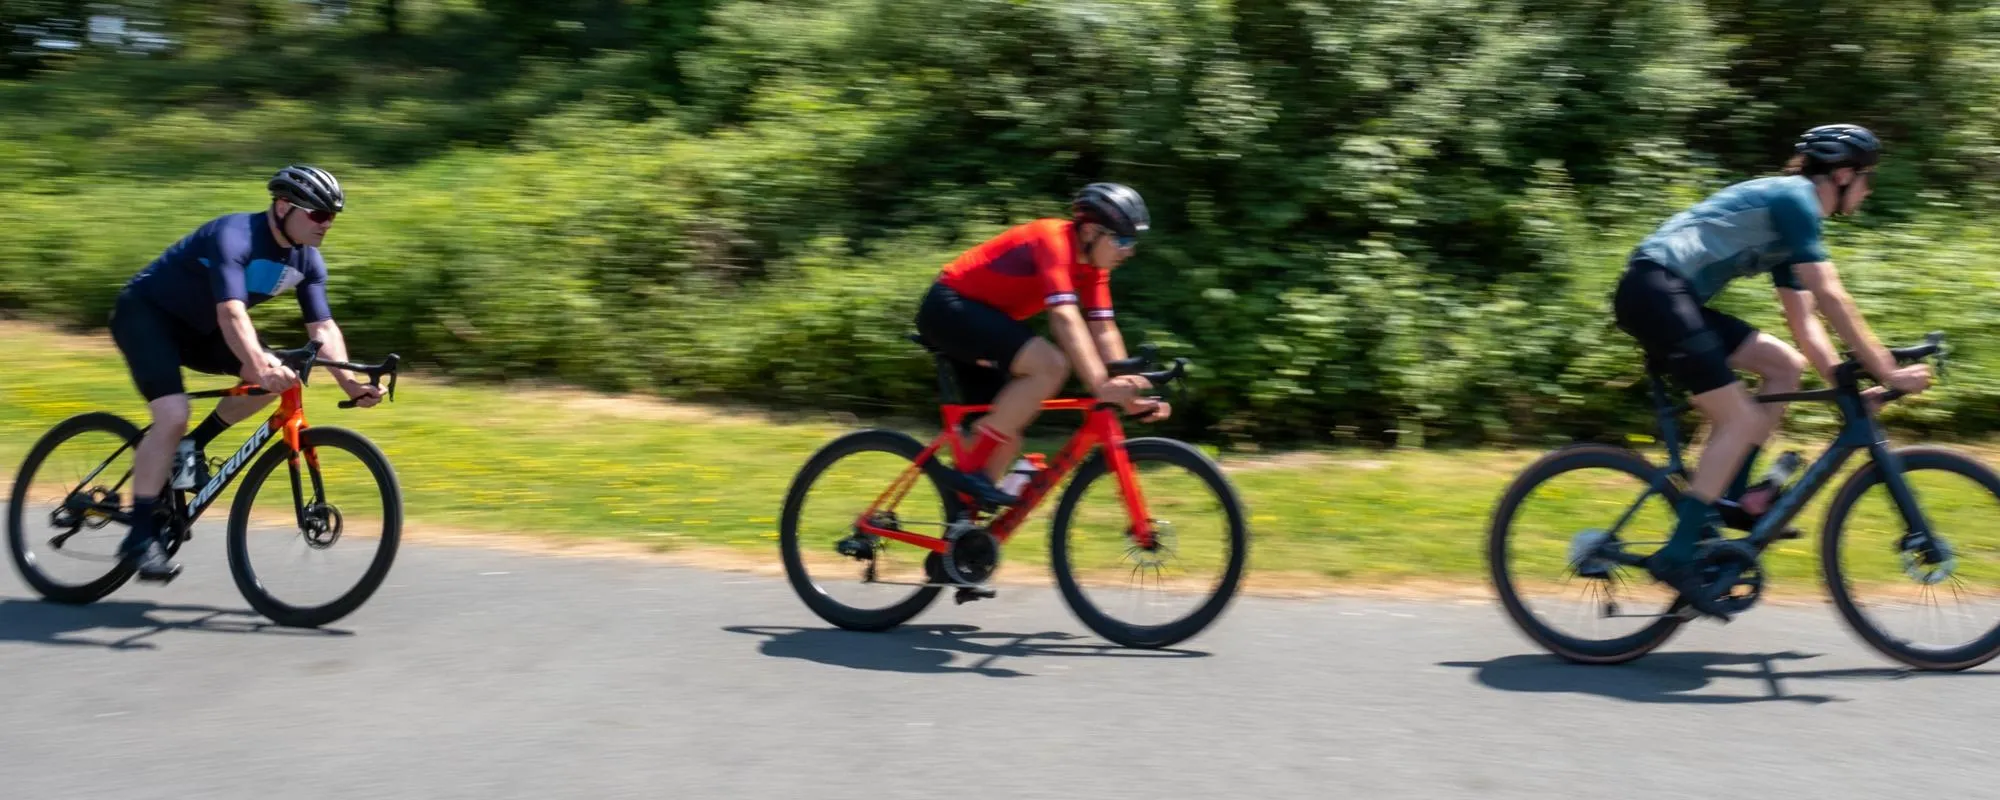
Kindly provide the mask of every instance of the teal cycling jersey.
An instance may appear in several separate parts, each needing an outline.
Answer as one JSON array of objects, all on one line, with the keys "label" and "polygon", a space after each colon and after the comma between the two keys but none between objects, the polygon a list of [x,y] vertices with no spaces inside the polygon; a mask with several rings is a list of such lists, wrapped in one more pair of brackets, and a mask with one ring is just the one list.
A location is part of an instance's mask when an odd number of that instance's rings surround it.
[{"label": "teal cycling jersey", "polygon": [[1667,221],[1639,244],[1634,256],[1655,262],[1689,281],[1698,300],[1705,304],[1734,279],[1769,272],[1776,287],[1803,290],[1793,266],[1829,260],[1821,237],[1822,223],[1818,198],[1812,181],[1802,175],[1754,179],[1728,186]]}]

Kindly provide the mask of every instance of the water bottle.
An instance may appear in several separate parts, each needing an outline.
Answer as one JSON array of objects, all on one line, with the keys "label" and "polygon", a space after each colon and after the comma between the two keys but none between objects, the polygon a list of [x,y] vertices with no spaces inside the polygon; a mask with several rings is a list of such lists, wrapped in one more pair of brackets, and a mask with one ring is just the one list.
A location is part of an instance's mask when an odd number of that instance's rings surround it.
[{"label": "water bottle", "polygon": [[1041,455],[1030,453],[1017,460],[1009,473],[1002,481],[999,488],[1008,495],[1019,496],[1033,476],[1043,468]]},{"label": "water bottle", "polygon": [[1782,488],[1802,464],[1802,455],[1796,451],[1786,451],[1773,462],[1764,477],[1764,481],[1774,488]]},{"label": "water bottle", "polygon": [[175,457],[171,483],[171,487],[178,490],[188,490],[194,488],[199,462],[200,455],[192,439],[184,438],[179,442]]}]

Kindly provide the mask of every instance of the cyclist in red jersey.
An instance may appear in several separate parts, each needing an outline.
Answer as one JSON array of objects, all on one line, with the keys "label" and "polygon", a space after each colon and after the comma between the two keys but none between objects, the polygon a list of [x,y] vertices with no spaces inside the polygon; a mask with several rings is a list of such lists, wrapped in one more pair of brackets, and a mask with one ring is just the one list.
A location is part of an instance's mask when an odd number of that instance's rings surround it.
[{"label": "cyclist in red jersey", "polygon": [[[1169,417],[1169,404],[1139,394],[1149,386],[1140,376],[1109,377],[1104,362],[1127,358],[1123,338],[1114,322],[1108,275],[1134,253],[1138,235],[1150,228],[1149,214],[1139,193],[1119,183],[1092,183],[1073,198],[1071,219],[1047,218],[1018,225],[969,250],[945,267],[923,300],[916,316],[918,332],[959,366],[976,365],[987,370],[958,369],[969,403],[991,402],[993,409],[974,424],[974,441],[958,464],[966,491],[994,506],[1009,506],[1019,500],[997,486],[1020,449],[1020,434],[1040,411],[1041,402],[1055,397],[1072,371],[1093,396],[1153,422]],[[1055,344],[1037,335],[1023,322],[1046,309]]]}]

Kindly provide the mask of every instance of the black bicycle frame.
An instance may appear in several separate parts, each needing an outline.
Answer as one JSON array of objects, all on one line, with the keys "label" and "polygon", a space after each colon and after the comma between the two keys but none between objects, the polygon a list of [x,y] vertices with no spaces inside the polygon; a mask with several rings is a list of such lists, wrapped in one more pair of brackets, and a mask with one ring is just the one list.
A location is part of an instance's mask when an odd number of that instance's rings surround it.
[{"label": "black bicycle frame", "polygon": [[[1762,552],[1856,452],[1865,448],[1883,471],[1883,479],[1905,521],[1908,535],[1927,536],[1932,532],[1903,473],[1902,463],[1889,444],[1886,434],[1866,407],[1851,369],[1843,369],[1839,388],[1761,395],[1753,398],[1761,404],[1788,402],[1832,402],[1838,407],[1843,425],[1832,443],[1810,464],[1794,486],[1785,490],[1744,541]],[[1654,475],[1663,483],[1678,476],[1686,480],[1677,417],[1691,406],[1669,402],[1665,383],[1656,372],[1648,371],[1660,428],[1668,449],[1668,464]],[[1659,489],[1651,484],[1611,529],[1613,537]],[[1615,559],[1630,565],[1638,565],[1643,558],[1619,551]]]},{"label": "black bicycle frame", "polygon": [[277,433],[277,427],[267,421],[256,428],[242,445],[194,495],[184,510],[185,519],[190,525],[199,518],[250,460]]}]

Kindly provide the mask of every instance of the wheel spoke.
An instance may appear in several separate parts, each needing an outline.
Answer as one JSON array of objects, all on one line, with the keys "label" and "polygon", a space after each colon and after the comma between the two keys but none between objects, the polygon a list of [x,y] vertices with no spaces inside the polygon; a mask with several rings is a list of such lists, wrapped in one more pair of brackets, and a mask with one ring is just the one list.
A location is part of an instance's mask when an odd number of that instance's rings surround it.
[{"label": "wheel spoke", "polygon": [[1117,643],[1138,647],[1164,647],[1194,635],[1212,623],[1234,596],[1244,568],[1248,537],[1235,491],[1212,463],[1184,443],[1148,438],[1125,443],[1138,491],[1145,499],[1154,536],[1151,548],[1138,544],[1121,483],[1101,454],[1082,464],[1059,502],[1052,526],[1051,553],[1060,588],[1073,611],[1095,632]]},{"label": "wheel spoke", "polygon": [[[1524,632],[1555,654],[1580,663],[1616,663],[1638,657],[1664,643],[1678,627],[1679,621],[1663,616],[1672,598],[1661,597],[1656,614],[1643,607],[1653,604],[1639,596],[1623,562],[1603,556],[1624,537],[1609,532],[1671,530],[1673,491],[1644,459],[1629,450],[1600,445],[1567,448],[1545,456],[1518,476],[1494,513],[1487,550],[1492,577],[1509,615]],[[1583,566],[1609,561],[1602,576],[1581,575]],[[1643,544],[1625,539],[1620,548],[1633,548]],[[1629,615],[1622,606],[1636,606]]]},{"label": "wheel spoke", "polygon": [[1933,538],[1928,544],[1911,547],[1903,514],[1888,487],[1881,464],[1871,461],[1850,476],[1828,508],[1821,550],[1822,567],[1837,608],[1862,639],[1885,655],[1920,669],[1966,669],[2000,655],[2000,604],[1994,595],[2000,588],[2000,566],[1992,558],[2000,546],[2000,536],[1991,532],[1990,520],[2000,513],[2000,477],[1978,461],[1945,448],[1908,446],[1897,451],[1913,497],[1919,499]]}]

